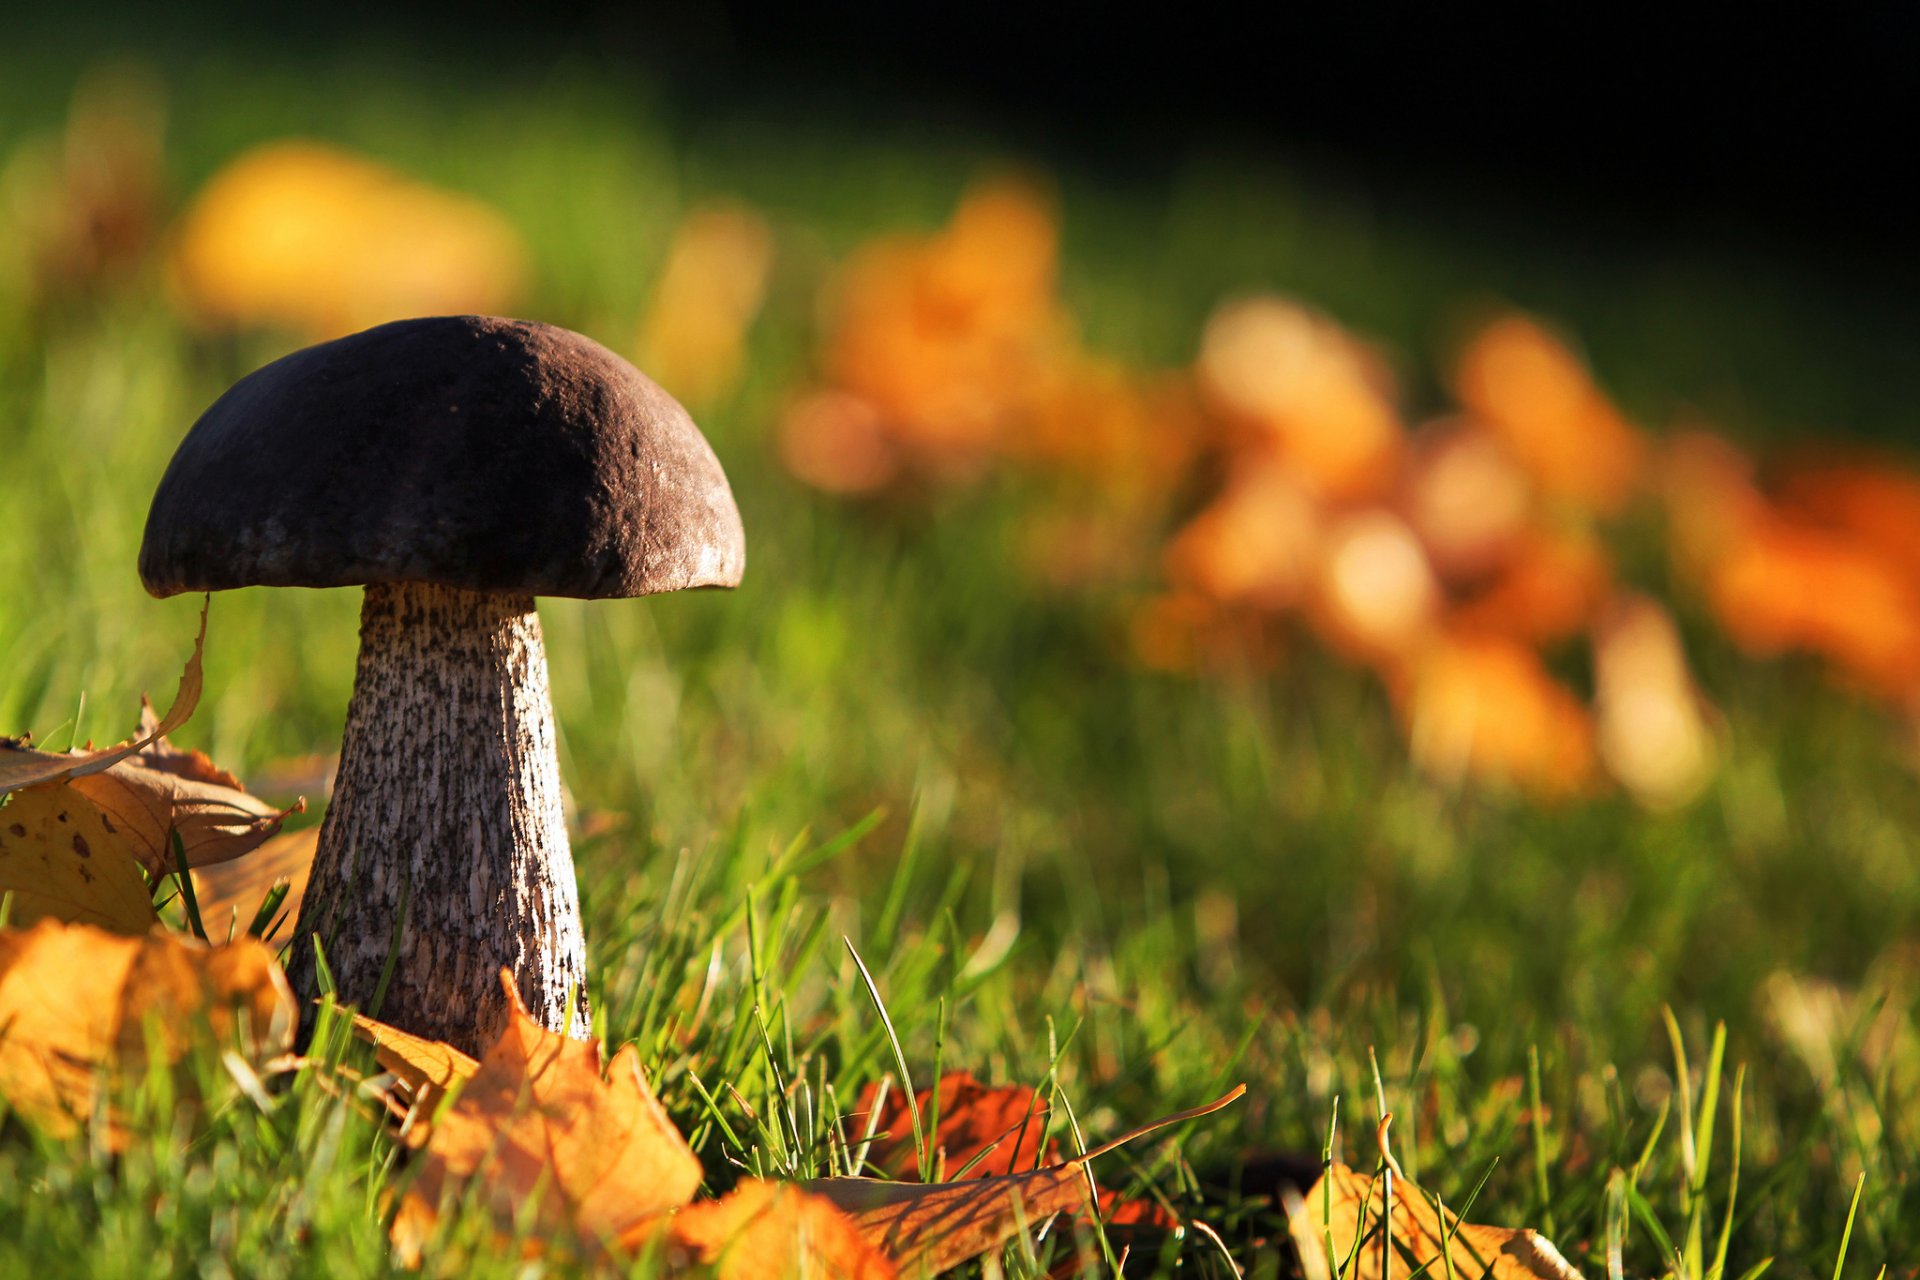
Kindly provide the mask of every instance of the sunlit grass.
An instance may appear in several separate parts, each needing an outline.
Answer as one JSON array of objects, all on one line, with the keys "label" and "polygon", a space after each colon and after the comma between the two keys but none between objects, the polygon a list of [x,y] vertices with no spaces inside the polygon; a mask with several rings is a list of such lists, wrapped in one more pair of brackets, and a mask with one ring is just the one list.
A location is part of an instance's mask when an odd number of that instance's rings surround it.
[{"label": "sunlit grass", "polygon": [[[1327,659],[1298,651],[1274,674],[1210,681],[1139,673],[1127,658],[1123,600],[1047,592],[1014,566],[1025,496],[1013,478],[911,509],[848,509],[804,492],[781,473],[770,429],[813,344],[812,286],[830,259],[872,232],[942,220],[985,145],[922,155],[901,141],[722,118],[669,125],[644,95],[600,83],[508,83],[482,93],[443,73],[409,83],[366,68],[322,88],[267,66],[224,66],[178,95],[169,150],[185,190],[245,142],[314,131],[498,205],[536,254],[532,313],[629,350],[676,217],[697,196],[738,194],[773,218],[782,253],[739,394],[703,417],[747,517],[751,557],[742,590],[647,601],[543,602],[565,774],[577,810],[612,822],[578,849],[600,1031],[633,1042],[718,1188],[745,1171],[817,1172],[822,1149],[790,1146],[891,1067],[891,1049],[842,938],[868,963],[912,1069],[929,1074],[944,1000],[943,1061],[991,1081],[1060,1082],[1091,1141],[1247,1080],[1248,1099],[1181,1136],[1114,1155],[1103,1181],[1150,1186],[1226,1234],[1254,1275],[1287,1269],[1272,1205],[1233,1171],[1243,1158],[1319,1150],[1337,1097],[1343,1158],[1365,1167],[1375,1114],[1374,1057],[1406,1172],[1456,1205],[1488,1174],[1474,1218],[1544,1228],[1592,1276],[1617,1228],[1630,1274],[1698,1273],[1715,1258],[1730,1186],[1733,1074],[1743,1063],[1740,1182],[1723,1275],[1831,1276],[1850,1222],[1847,1275],[1916,1263],[1913,1114],[1920,1092],[1910,935],[1920,907],[1919,807],[1897,729],[1799,665],[1755,667],[1686,617],[1698,676],[1730,725],[1726,764],[1701,800],[1664,816],[1606,797],[1549,808],[1433,784],[1407,766],[1382,693]],[[1695,397],[1756,432],[1838,420],[1884,435],[1912,409],[1867,395],[1878,357],[1830,297],[1710,259],[1681,270],[1629,253],[1416,225],[1389,208],[1356,219],[1352,199],[1200,160],[1167,195],[1063,174],[1065,289],[1099,346],[1147,361],[1180,361],[1217,297],[1245,286],[1285,287],[1417,353],[1460,296],[1499,290],[1572,324],[1632,408],[1656,420]],[[123,737],[143,689],[166,690],[189,646],[198,600],[151,601],[133,571],[146,504],[181,431],[222,388],[288,342],[193,337],[152,278],[100,302],[0,328],[0,731],[33,730],[51,745]],[[386,1196],[403,1176],[373,1106],[306,1073],[262,1110],[238,1101],[199,1133],[179,1133],[158,1113],[126,1156],[36,1138],[14,1120],[0,1134],[0,1273],[381,1275]],[[356,593],[254,590],[214,599],[205,703],[181,739],[242,773],[336,743],[352,676]],[[519,1274],[471,1215],[436,1264],[451,1275]],[[811,853],[877,810],[878,826],[825,859]],[[1187,1266],[1220,1273],[1190,1238]]]}]

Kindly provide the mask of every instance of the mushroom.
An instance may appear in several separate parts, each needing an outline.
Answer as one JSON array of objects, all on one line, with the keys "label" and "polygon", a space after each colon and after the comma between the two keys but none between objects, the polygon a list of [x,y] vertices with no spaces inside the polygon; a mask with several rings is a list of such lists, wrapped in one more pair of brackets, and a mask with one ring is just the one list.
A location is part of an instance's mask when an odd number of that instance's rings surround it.
[{"label": "mushroom", "polygon": [[537,594],[594,599],[738,584],[744,565],[743,530],[727,481],[711,449],[679,403],[627,362],[580,334],[534,322],[462,315],[400,321],[297,351],[248,375],[223,394],[190,429],[159,484],[146,525],[139,572],[153,596],[251,586],[365,587],[358,665],[336,780],[292,948],[289,976],[304,1005],[319,992],[313,936],[319,939],[340,996],[409,1031],[480,1054],[506,1025],[508,1006],[495,974],[510,969],[527,1008],[551,1031],[586,1034],[584,940],[562,803]]}]

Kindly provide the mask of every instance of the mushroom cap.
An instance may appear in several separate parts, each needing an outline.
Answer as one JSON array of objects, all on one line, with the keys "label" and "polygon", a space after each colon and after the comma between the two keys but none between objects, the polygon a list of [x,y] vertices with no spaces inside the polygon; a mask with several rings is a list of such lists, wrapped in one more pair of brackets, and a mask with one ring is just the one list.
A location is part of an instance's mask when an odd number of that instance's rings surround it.
[{"label": "mushroom cap", "polygon": [[297,351],[244,377],[208,408],[186,435],[159,484],[148,518],[138,566],[145,586],[155,596],[257,585],[327,587],[392,582],[429,582],[477,591],[594,598],[639,596],[699,586],[736,586],[744,570],[744,530],[726,478],[709,445],[678,402],[629,363],[581,334],[540,323],[476,315],[402,320]]}]

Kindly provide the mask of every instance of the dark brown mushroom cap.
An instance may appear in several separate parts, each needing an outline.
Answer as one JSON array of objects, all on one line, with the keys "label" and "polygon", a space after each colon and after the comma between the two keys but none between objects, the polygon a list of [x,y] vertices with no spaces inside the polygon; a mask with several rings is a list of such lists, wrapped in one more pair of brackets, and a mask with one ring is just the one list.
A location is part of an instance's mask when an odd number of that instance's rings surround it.
[{"label": "dark brown mushroom cap", "polygon": [[326,587],[385,582],[428,582],[480,591],[588,598],[639,596],[696,586],[737,586],[744,567],[744,534],[728,482],[709,445],[679,403],[629,363],[580,334],[540,323],[485,317],[407,319],[297,351],[246,376],[217,400],[190,429],[160,482],[149,515],[139,561],[142,580],[154,596],[255,585]]}]

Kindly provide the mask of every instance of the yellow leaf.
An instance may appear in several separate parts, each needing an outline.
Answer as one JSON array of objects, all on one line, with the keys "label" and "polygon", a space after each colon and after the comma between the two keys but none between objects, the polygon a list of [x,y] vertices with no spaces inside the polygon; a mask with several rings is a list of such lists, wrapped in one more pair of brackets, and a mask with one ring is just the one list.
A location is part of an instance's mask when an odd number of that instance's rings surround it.
[{"label": "yellow leaf", "polygon": [[[172,1064],[182,1058],[196,1033],[208,1031],[258,1064],[292,1046],[296,1004],[271,951],[254,941],[219,949],[164,931],[131,938],[84,925],[45,921],[30,929],[0,930],[0,1092],[14,1108],[51,1134],[71,1134],[93,1110],[102,1085],[144,1072],[155,1060]],[[124,1139],[117,1125],[110,1125],[109,1141],[117,1145]]]},{"label": "yellow leaf", "polygon": [[[244,930],[252,921],[267,893],[278,883],[286,882],[290,887],[276,914],[276,920],[288,926],[298,919],[317,846],[319,827],[312,827],[275,836],[246,856],[209,867],[195,866],[191,874],[202,917],[210,937],[217,941]],[[270,923],[265,937],[272,939],[276,932]]]},{"label": "yellow leaf", "polygon": [[142,934],[156,922],[149,888],[122,830],[71,785],[53,784],[14,792],[0,809],[0,894],[13,893],[12,924],[23,925],[46,919],[92,924],[123,933]]},{"label": "yellow leaf", "polygon": [[0,795],[16,789],[98,773],[144,749],[184,724],[197,706],[203,687],[202,655],[208,612],[204,604],[193,653],[184,668],[170,711],[133,739],[110,749],[59,754],[36,751],[17,740],[0,740]]},{"label": "yellow leaf", "polygon": [[424,1039],[357,1013],[354,1017],[354,1030],[357,1035],[375,1046],[376,1057],[382,1066],[406,1083],[429,1109],[437,1103],[437,1099],[456,1084],[470,1079],[478,1072],[480,1064],[462,1051],[444,1042]]},{"label": "yellow leaf", "polygon": [[538,1200],[531,1220],[537,1233],[570,1224],[584,1239],[617,1238],[650,1217],[688,1203],[702,1181],[702,1167],[647,1086],[632,1048],[619,1052],[603,1079],[598,1042],[571,1040],[541,1028],[526,1011],[508,972],[500,975],[513,1009],[506,1032],[487,1054],[450,1109],[435,1121],[425,1143],[421,1166],[396,1225],[415,1243],[443,1196],[462,1184],[476,1184],[502,1231],[527,1220],[529,1200]]},{"label": "yellow leaf", "polygon": [[[1425,1265],[1424,1276],[1441,1277],[1447,1275],[1449,1261],[1455,1274],[1491,1280],[1580,1280],[1580,1274],[1551,1243],[1531,1230],[1504,1229],[1461,1222],[1452,1212],[1437,1212],[1421,1188],[1395,1175],[1391,1215],[1390,1266],[1393,1276],[1404,1278]],[[1303,1205],[1293,1212],[1290,1225],[1296,1246],[1307,1261],[1307,1275],[1343,1274],[1350,1280],[1389,1280],[1382,1268],[1383,1182],[1334,1163],[1306,1195]],[[1340,1271],[1359,1243],[1354,1269]],[[1330,1238],[1334,1260],[1326,1261]]]},{"label": "yellow leaf", "polygon": [[719,203],[693,211],[677,226],[640,330],[639,362],[653,378],[677,397],[698,408],[726,394],[737,383],[746,335],[761,304],[773,259],[773,236],[764,219],[747,207]]},{"label": "yellow leaf", "polygon": [[506,313],[523,290],[528,260],[521,236],[501,214],[477,199],[426,185],[358,153],[315,142],[282,140],[263,143],[235,157],[208,181],[179,221],[168,266],[174,291],[190,316],[214,328],[278,326],[319,338],[333,337],[406,316]]}]

